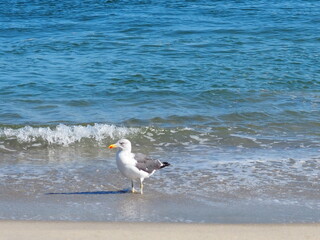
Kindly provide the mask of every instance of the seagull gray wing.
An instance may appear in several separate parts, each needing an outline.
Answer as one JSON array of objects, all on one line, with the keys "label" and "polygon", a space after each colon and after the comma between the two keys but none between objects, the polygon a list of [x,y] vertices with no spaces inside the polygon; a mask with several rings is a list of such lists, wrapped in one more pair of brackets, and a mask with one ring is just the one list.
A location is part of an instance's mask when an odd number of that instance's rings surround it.
[{"label": "seagull gray wing", "polygon": [[163,162],[162,164],[159,160],[151,158],[141,153],[137,153],[136,155],[135,153],[134,159],[137,161],[136,166],[139,170],[142,170],[150,174],[154,172],[154,171],[159,169],[163,167]]}]

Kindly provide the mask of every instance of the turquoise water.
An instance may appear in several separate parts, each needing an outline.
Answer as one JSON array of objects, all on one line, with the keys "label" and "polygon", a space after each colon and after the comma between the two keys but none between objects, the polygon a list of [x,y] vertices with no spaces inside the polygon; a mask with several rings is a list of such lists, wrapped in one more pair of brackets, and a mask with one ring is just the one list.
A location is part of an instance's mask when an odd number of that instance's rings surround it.
[{"label": "turquoise water", "polygon": [[[155,176],[150,185],[157,188],[156,180],[162,181],[161,191],[173,195],[191,191],[195,198],[205,199],[206,204],[243,199],[247,201],[280,202],[289,206],[300,206],[319,211],[320,189],[319,149],[320,145],[320,58],[319,53],[320,3],[316,1],[207,1],[107,1],[97,0],[77,1],[0,1],[0,165],[1,189],[6,189],[7,195],[18,194],[28,185],[33,196],[50,191],[67,191],[70,187],[69,171],[83,167],[76,190],[82,191],[85,186],[97,190],[106,180],[103,176],[115,173],[114,153],[104,148],[123,136],[133,141],[134,149],[171,162],[173,167]],[[319,216],[306,216],[296,221],[319,221]],[[96,179],[84,173],[100,170],[101,178]],[[120,187],[125,183],[111,180]],[[55,181],[47,181],[48,175]]]}]

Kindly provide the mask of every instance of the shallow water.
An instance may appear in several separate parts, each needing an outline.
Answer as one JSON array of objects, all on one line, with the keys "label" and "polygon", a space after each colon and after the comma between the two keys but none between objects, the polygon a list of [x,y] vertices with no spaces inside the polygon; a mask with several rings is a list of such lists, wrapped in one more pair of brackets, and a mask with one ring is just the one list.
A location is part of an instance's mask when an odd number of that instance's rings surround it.
[{"label": "shallow water", "polygon": [[[1,1],[0,6],[0,156],[0,195],[4,205],[0,219],[84,220],[111,221],[236,222],[320,222],[320,160],[319,156],[320,124],[319,38],[318,33],[320,4],[316,1],[206,1],[82,1],[74,0],[65,2],[47,1]],[[148,154],[173,164],[146,180],[146,196],[114,195],[45,195],[49,193],[70,193],[115,191],[127,188],[130,183],[118,175],[114,159],[115,153],[105,147],[123,137],[132,140],[134,150]],[[75,214],[72,209],[64,215],[61,201],[75,210],[91,205],[93,210]],[[23,203],[29,205],[31,210],[38,203],[56,210],[46,212],[44,207],[37,212],[24,210]],[[167,203],[165,214],[153,209],[159,202],[158,197]],[[133,201],[141,201],[147,208],[137,208]],[[108,213],[99,211],[100,207],[114,210]],[[109,196],[112,200],[109,205],[105,201]],[[250,213],[250,207],[255,209],[257,213]],[[115,204],[122,199],[125,205]],[[179,202],[186,203],[178,210]],[[130,214],[123,210],[128,205]]]}]

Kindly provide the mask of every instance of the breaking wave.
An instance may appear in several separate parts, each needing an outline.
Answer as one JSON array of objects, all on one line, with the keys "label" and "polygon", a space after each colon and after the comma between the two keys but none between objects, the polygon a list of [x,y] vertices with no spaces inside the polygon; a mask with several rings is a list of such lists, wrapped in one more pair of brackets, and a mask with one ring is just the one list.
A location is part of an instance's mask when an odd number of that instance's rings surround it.
[{"label": "breaking wave", "polygon": [[26,126],[19,128],[10,128],[8,127],[0,128],[0,139],[2,142],[11,141],[16,141],[21,144],[26,143],[44,143],[48,145],[58,145],[67,146],[74,143],[80,142],[85,139],[93,140],[99,142],[105,139],[115,139],[124,137],[131,134],[136,134],[140,130],[137,128],[118,127],[114,125],[101,124],[96,123],[92,125],[73,125],[69,126],[64,124],[60,124],[56,126],[52,127],[38,127]]},{"label": "breaking wave", "polygon": [[6,151],[32,148],[51,147],[59,146],[66,147],[77,146],[84,147],[97,146],[109,144],[121,138],[127,138],[134,141],[138,145],[151,145],[162,148],[171,147],[185,147],[189,148],[193,146],[214,147],[258,148],[263,148],[267,149],[280,147],[281,148],[306,148],[319,147],[318,141],[314,137],[308,140],[297,137],[275,136],[270,137],[266,134],[262,134],[252,129],[243,129],[219,126],[215,127],[190,128],[181,126],[172,128],[165,128],[150,126],[129,127],[98,123],[86,124],[72,125],[60,124],[52,126],[0,126],[0,150]]},{"label": "breaking wave", "polygon": [[184,145],[191,141],[202,141],[199,137],[195,136],[200,134],[200,133],[190,128],[167,128],[145,127],[130,127],[118,126],[107,124],[96,123],[92,124],[72,125],[59,124],[55,126],[0,126],[0,150],[6,151],[32,148],[51,147],[60,146],[64,147],[81,146],[93,146],[109,144],[121,138],[128,138],[134,141],[138,144],[143,144],[147,142],[151,142],[159,146],[166,146],[174,144]]}]

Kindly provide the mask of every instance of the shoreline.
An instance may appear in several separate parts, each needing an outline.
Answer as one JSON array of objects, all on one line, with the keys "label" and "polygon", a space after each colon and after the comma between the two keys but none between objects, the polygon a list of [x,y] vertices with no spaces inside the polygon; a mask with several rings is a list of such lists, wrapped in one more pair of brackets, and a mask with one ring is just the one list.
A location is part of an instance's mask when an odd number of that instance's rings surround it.
[{"label": "shoreline", "polygon": [[79,240],[84,239],[95,240],[106,239],[106,237],[110,237],[115,240],[136,239],[147,239],[152,238],[153,240],[164,239],[182,239],[186,240],[191,239],[209,239],[213,240],[232,239],[242,240],[248,239],[265,240],[269,239],[278,240],[282,239],[299,240],[303,239],[314,240],[319,239],[320,233],[320,223],[306,224],[201,224],[179,223],[134,223],[112,222],[72,222],[56,221],[52,222],[48,221],[10,221],[0,220],[0,227],[1,239],[23,239],[27,240],[58,239]]}]

